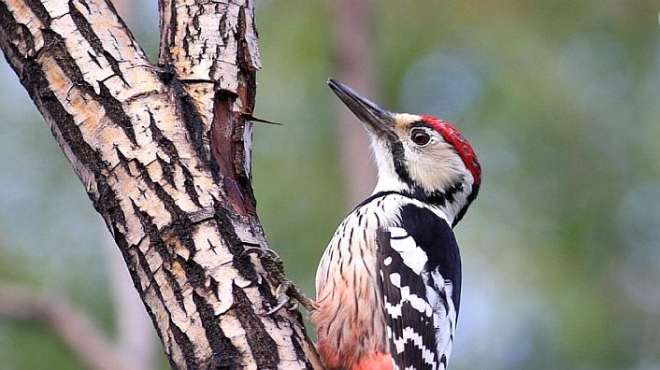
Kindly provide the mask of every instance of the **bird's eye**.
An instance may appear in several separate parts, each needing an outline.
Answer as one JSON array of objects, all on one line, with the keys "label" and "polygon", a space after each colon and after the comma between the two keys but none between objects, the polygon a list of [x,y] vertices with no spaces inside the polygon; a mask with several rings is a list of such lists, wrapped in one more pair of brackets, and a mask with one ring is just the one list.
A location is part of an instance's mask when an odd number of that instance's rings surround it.
[{"label": "bird's eye", "polygon": [[421,129],[414,129],[411,134],[411,139],[415,144],[419,146],[423,146],[427,145],[430,141],[430,139],[431,139],[429,135],[425,130]]}]

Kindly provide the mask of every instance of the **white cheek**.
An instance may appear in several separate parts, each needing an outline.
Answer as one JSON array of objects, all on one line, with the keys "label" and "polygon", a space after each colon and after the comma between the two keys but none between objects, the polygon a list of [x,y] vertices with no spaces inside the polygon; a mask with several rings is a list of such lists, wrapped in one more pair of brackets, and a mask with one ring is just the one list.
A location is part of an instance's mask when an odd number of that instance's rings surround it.
[{"label": "white cheek", "polygon": [[465,170],[461,160],[455,154],[451,148],[445,143],[437,141],[422,148],[410,148],[406,151],[407,161],[411,176],[419,185],[428,190],[445,189],[459,181],[464,174]]}]

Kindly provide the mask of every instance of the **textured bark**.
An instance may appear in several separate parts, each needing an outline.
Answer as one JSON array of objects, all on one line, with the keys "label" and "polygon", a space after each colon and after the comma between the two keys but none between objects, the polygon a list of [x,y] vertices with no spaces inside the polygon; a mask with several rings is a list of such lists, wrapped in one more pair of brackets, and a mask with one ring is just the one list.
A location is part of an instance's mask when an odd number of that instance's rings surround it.
[{"label": "textured bark", "polygon": [[[110,234],[106,232],[101,236],[107,257],[105,261],[108,268],[108,281],[112,295],[112,304],[114,311],[114,340],[117,353],[131,364],[131,370],[157,370],[159,359],[156,355],[157,348],[156,335],[150,318],[144,309],[144,305],[134,287],[122,256]],[[134,0],[112,0],[119,15],[125,19],[134,19],[139,13],[138,9],[139,3]]]},{"label": "textured bark", "polygon": [[161,0],[161,45],[159,66],[152,66],[108,0],[0,0],[0,46],[87,190],[96,210],[102,215],[124,257],[133,280],[156,327],[173,369],[237,368],[282,369],[310,368],[316,361],[315,352],[304,331],[300,313],[283,310],[269,316],[258,315],[276,304],[274,282],[270,281],[255,250],[269,248],[255,211],[255,203],[250,184],[250,126],[243,117],[253,111],[256,71],[259,67],[253,4],[247,0],[219,1]]}]

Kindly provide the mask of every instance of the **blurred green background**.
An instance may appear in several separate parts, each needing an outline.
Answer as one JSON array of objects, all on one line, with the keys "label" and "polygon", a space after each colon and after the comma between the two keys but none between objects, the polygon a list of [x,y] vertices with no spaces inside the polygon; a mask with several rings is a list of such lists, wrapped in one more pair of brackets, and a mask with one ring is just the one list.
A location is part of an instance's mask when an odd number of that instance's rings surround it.
[{"label": "blurred green background", "polygon": [[[484,168],[482,193],[456,230],[463,257],[464,273],[462,306],[451,369],[660,369],[660,63],[659,3],[655,0],[568,0],[418,1],[372,0],[368,26],[374,99],[393,110],[430,113],[455,122],[472,141]],[[257,116],[287,123],[284,127],[259,126],[255,131],[254,182],[260,214],[272,245],[282,254],[290,277],[312,295],[315,265],[340,219],[350,210],[342,166],[337,103],[324,81],[336,71],[335,16],[331,0],[261,1],[256,5],[263,69],[258,75]],[[0,65],[0,282],[20,283],[34,291],[64,297],[89,316],[111,339],[117,337],[119,321],[111,286],[115,251],[108,245],[105,228],[44,123],[4,60]],[[78,357],[44,323],[0,317],[0,369],[84,369]],[[140,0],[125,16],[150,56],[158,53],[156,1]],[[158,346],[155,352],[154,368],[166,368]]]}]

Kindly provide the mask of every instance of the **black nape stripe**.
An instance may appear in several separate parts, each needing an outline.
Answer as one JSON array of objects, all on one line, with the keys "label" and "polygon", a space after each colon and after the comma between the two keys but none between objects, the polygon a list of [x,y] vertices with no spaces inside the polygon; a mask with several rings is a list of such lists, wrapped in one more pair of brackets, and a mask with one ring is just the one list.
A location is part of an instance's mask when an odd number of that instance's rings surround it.
[{"label": "black nape stripe", "polygon": [[437,190],[429,193],[421,187],[417,185],[414,185],[412,191],[406,192],[408,196],[426,203],[438,206],[444,206],[448,203],[452,203],[455,202],[455,195],[459,192],[463,191],[463,185],[461,182],[457,182],[452,185],[445,191],[441,191]]},{"label": "black nape stripe", "polygon": [[443,207],[448,203],[452,203],[456,200],[455,196],[458,192],[463,191],[463,185],[459,182],[457,182],[446,191],[436,191],[429,193],[419,186],[415,185],[412,191],[384,191],[373,194],[354,207],[353,211],[354,211],[376,199],[395,194],[420,201],[427,204]]},{"label": "black nape stripe", "polygon": [[[419,186],[415,185],[412,191],[384,191],[373,194],[354,207],[354,211],[376,199],[395,194],[418,200],[424,203],[440,207],[444,207],[448,203],[452,203],[456,201],[455,195],[464,190],[462,183],[457,182],[446,191],[435,191],[429,194]],[[455,227],[464,216],[472,202],[475,200],[479,192],[480,184],[476,184],[466,199],[466,203],[456,215],[451,226]]]}]

